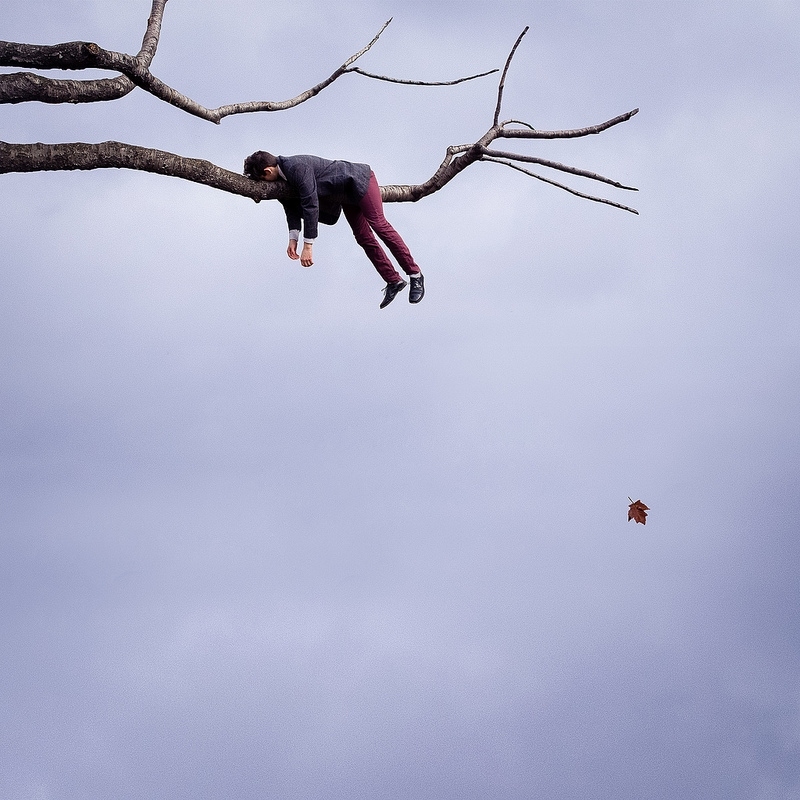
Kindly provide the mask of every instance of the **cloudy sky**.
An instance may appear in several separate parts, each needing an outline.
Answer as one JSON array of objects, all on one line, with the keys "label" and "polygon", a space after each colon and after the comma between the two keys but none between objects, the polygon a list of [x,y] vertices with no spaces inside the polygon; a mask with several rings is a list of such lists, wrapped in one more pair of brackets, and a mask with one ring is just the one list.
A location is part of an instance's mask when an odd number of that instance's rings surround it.
[{"label": "cloudy sky", "polygon": [[[322,229],[311,270],[288,260],[282,209],[169,178],[117,170],[0,176],[0,499],[0,797],[15,800],[139,799],[656,800],[797,800],[800,796],[800,629],[798,625],[799,309],[798,263],[800,8],[793,0],[607,0],[522,2],[171,0],[153,73],[205,105],[291,97],[326,76],[395,17],[361,66],[398,77],[443,80],[501,66],[519,32],[530,25],[508,77],[502,113],[544,129],[580,128],[640,107],[632,121],[584,141],[520,143],[521,150],[595,171],[640,188],[636,195],[574,178],[570,185],[637,207],[639,216],[572,196],[499,165],[477,164],[425,201],[385,208],[427,276],[425,301],[379,309],[382,283],[344,225]],[[295,111],[203,122],[139,92],[98,106],[17,105],[0,108],[0,139],[13,142],[124,141],[203,158],[233,170],[256,148],[369,162],[382,183],[417,183],[432,175],[449,145],[477,140],[492,123],[497,76],[450,88],[407,88],[349,75]],[[139,50],[150,0],[3,0],[1,39],[41,43],[87,39],[125,53]],[[629,495],[652,508],[645,527],[626,520]]]}]

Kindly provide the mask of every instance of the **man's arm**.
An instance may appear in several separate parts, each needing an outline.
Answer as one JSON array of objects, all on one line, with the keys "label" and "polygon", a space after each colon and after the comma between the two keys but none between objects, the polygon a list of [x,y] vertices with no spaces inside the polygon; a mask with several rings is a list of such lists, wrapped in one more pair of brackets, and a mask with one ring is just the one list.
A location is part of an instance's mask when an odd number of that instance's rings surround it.
[{"label": "man's arm", "polygon": [[[311,266],[313,263],[311,249],[311,242],[306,240],[303,250],[303,254],[299,255],[297,251],[297,243],[300,235],[301,215],[301,204],[296,199],[281,201],[284,207],[285,212],[289,229],[289,241],[287,249],[287,254],[290,259],[295,260],[301,260],[304,266]],[[306,247],[308,247],[308,253],[306,253]],[[309,262],[304,264],[304,260]]]},{"label": "man's arm", "polygon": [[313,166],[301,156],[286,158],[282,163],[282,168],[288,182],[298,195],[299,199],[300,213],[302,220],[304,240],[311,241],[315,240],[318,234],[319,204],[315,172]]}]

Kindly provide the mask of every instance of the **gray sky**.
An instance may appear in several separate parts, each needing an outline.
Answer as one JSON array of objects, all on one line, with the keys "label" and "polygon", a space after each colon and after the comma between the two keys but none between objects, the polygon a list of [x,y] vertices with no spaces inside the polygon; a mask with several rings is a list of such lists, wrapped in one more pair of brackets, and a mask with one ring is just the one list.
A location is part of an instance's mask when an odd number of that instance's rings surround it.
[{"label": "gray sky", "polygon": [[[402,77],[444,80],[502,65],[518,33],[531,26],[509,73],[502,114],[542,128],[581,128],[640,106],[630,122],[588,140],[520,144],[521,150],[599,172],[641,189],[636,195],[609,188],[606,197],[638,207],[640,216],[582,200],[498,165],[476,164],[432,198],[385,208],[427,275],[427,296],[418,307],[401,298],[379,312],[382,283],[344,225],[322,229],[311,270],[287,260],[282,209],[163,177],[119,171],[1,176],[0,352],[0,637],[0,797],[16,800],[258,798],[444,800],[685,800],[797,800],[800,796],[798,561],[798,235],[800,6],[793,2],[351,2],[260,3],[253,0],[172,0],[152,71],[205,105],[290,97],[320,80],[395,18],[362,67]],[[398,87],[348,75],[312,101],[293,111],[202,122],[139,92],[97,107],[5,106],[0,137],[8,141],[124,141],[200,157],[237,171],[249,152],[312,153],[371,163],[381,183],[418,183],[433,174],[447,146],[476,140],[492,123],[497,77],[446,89]],[[1,39],[42,43],[82,39],[127,52],[138,51],[150,1],[4,0]],[[652,507],[646,527],[626,521],[628,495]]]}]

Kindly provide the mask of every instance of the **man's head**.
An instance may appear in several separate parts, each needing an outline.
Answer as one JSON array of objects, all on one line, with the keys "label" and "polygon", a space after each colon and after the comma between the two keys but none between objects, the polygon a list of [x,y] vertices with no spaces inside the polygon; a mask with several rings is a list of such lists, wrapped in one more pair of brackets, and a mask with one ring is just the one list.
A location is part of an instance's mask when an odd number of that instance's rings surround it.
[{"label": "man's head", "polygon": [[278,162],[277,157],[265,151],[257,151],[245,159],[244,166],[244,174],[252,179],[259,180],[276,181],[280,176],[278,170]]}]

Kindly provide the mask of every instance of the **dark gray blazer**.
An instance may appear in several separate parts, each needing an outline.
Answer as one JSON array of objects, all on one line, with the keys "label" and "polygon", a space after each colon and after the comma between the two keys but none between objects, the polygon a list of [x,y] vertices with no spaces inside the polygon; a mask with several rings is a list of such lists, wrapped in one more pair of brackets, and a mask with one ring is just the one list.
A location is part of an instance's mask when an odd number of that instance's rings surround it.
[{"label": "dark gray blazer", "polygon": [[364,196],[368,188],[372,172],[370,165],[339,160],[329,160],[311,155],[278,156],[278,164],[288,183],[297,196],[282,200],[290,230],[301,230],[301,219],[304,238],[315,239],[318,234],[318,222],[332,226],[339,218],[343,204],[357,205]]}]

